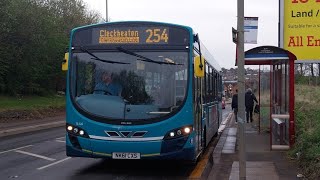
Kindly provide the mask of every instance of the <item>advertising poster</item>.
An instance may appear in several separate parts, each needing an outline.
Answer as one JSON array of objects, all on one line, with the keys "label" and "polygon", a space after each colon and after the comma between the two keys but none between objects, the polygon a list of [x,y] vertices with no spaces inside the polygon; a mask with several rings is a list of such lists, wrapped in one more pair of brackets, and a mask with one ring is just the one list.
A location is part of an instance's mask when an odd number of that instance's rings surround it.
[{"label": "advertising poster", "polygon": [[283,0],[280,4],[280,19],[282,15],[283,17],[282,21],[283,25],[281,27],[283,32],[279,35],[283,35],[280,39],[283,48],[290,51],[297,56],[297,60],[320,60],[320,0]]}]

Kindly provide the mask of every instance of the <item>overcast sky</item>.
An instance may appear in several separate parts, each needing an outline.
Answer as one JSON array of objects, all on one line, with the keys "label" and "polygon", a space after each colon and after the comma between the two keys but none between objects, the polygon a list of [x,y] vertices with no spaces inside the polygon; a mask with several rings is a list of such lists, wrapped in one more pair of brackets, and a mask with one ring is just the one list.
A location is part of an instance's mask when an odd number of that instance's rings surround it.
[{"label": "overcast sky", "polygon": [[[235,51],[236,47],[232,40],[232,36],[231,29],[237,27],[237,0],[156,0],[108,0],[108,14],[110,21],[130,21],[134,20],[167,22],[189,26],[193,28],[195,32],[199,33],[200,39],[222,67],[229,69],[234,68],[235,58]],[[268,45],[278,46],[278,22],[279,0],[245,0],[245,16],[252,17],[259,17],[258,24],[258,44],[245,44],[245,51],[257,46]],[[106,0],[84,0],[90,9],[99,12],[105,19],[106,9]]]}]

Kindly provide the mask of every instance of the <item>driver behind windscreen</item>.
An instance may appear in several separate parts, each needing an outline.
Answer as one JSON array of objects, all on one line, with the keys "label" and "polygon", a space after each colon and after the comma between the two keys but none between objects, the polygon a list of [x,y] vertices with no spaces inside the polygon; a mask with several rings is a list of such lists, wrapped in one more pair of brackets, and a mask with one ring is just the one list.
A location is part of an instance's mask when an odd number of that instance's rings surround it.
[{"label": "driver behind windscreen", "polygon": [[98,82],[94,89],[94,94],[102,94],[116,96],[121,96],[122,88],[122,87],[120,84],[113,82],[113,74],[109,72],[103,72],[101,78],[102,81]]}]

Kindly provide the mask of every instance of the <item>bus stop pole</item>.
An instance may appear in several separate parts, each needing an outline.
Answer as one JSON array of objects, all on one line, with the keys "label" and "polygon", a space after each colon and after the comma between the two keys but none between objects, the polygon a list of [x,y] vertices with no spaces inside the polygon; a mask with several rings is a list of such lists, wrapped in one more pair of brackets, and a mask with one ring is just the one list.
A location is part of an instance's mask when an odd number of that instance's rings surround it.
[{"label": "bus stop pole", "polygon": [[245,126],[245,105],[244,107],[245,101],[245,86],[244,59],[244,0],[238,0],[237,3],[238,8],[237,11],[237,29],[238,33],[237,38],[237,53],[238,75],[238,110],[239,122],[238,127],[239,131],[239,179],[241,180],[245,180],[246,178],[246,158],[245,137],[245,132],[244,134]]}]

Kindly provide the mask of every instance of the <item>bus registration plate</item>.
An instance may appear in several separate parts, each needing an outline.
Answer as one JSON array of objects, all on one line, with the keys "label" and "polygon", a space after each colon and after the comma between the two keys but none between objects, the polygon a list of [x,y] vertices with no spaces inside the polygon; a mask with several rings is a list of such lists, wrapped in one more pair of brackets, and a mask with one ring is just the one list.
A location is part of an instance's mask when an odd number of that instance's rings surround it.
[{"label": "bus registration plate", "polygon": [[122,152],[113,152],[112,154],[112,158],[115,159],[140,159],[140,153],[136,153]]}]

